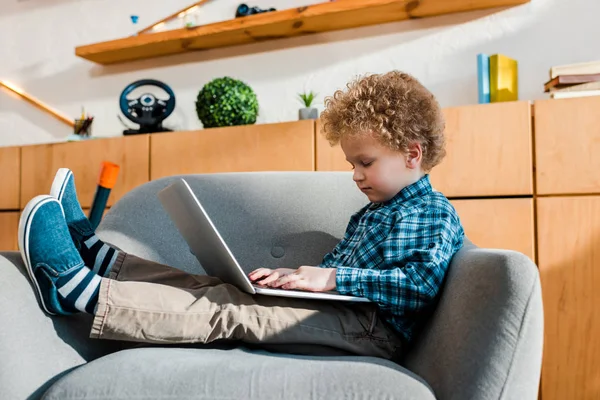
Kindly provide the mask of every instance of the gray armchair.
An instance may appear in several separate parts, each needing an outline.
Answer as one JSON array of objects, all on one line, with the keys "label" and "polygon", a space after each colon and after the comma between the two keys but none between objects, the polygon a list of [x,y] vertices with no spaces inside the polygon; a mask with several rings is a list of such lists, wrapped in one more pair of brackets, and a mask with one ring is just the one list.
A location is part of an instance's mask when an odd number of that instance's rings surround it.
[{"label": "gray armchair", "polygon": [[[453,259],[437,308],[400,366],[382,359],[345,355],[326,357],[291,355],[241,346],[144,346],[134,343],[114,342],[89,339],[91,316],[48,317],[39,308],[19,254],[15,252],[0,253],[0,399],[128,398],[261,399],[332,399],[341,398],[466,400],[471,399],[537,399],[542,357],[543,317],[540,283],[537,268],[526,256],[516,252],[478,248],[468,241]],[[284,247],[286,267],[318,262],[343,234],[350,214],[365,204],[366,199],[355,187],[348,173],[307,172],[283,173],[194,174],[185,176],[245,269],[258,265],[277,266],[282,260],[271,257],[271,246]],[[169,177],[145,184],[128,193],[107,213],[98,230],[100,238],[128,252],[194,273],[204,272],[159,204],[155,194],[177,177]]]}]

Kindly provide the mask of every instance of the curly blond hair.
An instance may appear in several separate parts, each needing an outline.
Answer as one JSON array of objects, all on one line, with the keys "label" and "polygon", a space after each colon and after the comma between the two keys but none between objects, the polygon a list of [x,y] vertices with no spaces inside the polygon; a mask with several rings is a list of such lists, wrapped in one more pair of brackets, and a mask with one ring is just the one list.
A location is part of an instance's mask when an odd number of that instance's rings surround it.
[{"label": "curly blond hair", "polygon": [[419,142],[422,147],[422,167],[424,171],[429,171],[441,161],[445,155],[444,118],[439,104],[431,92],[424,87],[418,80],[408,74],[397,71],[392,71],[384,74],[375,74],[359,77],[347,84],[347,91],[337,90],[333,96],[325,98],[325,110],[320,114],[322,133],[332,146],[338,144],[342,137],[367,134],[375,134],[383,145],[406,154],[411,143]]}]

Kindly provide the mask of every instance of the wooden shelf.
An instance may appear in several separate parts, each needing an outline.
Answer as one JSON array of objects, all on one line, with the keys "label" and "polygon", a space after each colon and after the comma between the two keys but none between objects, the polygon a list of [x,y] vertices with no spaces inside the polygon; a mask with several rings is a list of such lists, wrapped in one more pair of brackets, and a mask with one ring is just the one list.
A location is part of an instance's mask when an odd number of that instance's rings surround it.
[{"label": "wooden shelf", "polygon": [[114,64],[175,54],[303,35],[358,27],[445,14],[528,3],[531,0],[338,0],[302,7],[258,14],[191,28],[186,28],[135,36],[94,44],[77,47],[75,55],[100,64]]}]

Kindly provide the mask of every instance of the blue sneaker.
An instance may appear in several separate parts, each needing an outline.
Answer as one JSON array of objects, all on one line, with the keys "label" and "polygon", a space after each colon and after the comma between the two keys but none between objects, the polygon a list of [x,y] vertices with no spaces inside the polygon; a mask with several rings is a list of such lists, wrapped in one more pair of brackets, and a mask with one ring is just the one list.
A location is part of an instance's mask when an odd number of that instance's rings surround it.
[{"label": "blue sneaker", "polygon": [[90,222],[84,213],[78,200],[76,190],[73,172],[67,168],[62,168],[57,171],[49,194],[58,200],[64,211],[65,218],[71,238],[77,250],[87,266],[88,266],[97,274],[101,276],[108,276],[113,266],[117,259],[119,252],[116,248],[105,243],[98,238]]},{"label": "blue sneaker", "polygon": [[71,230],[75,231],[82,237],[91,236],[94,232],[92,226],[82,209],[78,200],[75,185],[73,173],[69,168],[60,168],[56,174],[50,190],[50,195],[57,199],[62,206],[67,224]]},{"label": "blue sneaker", "polygon": [[20,252],[40,303],[43,310],[49,314],[69,315],[79,311],[84,311],[92,313],[97,302],[99,287],[101,278],[86,267],[84,262],[72,242],[60,203],[55,198],[45,195],[40,195],[31,200],[25,208],[20,220],[18,236]]}]

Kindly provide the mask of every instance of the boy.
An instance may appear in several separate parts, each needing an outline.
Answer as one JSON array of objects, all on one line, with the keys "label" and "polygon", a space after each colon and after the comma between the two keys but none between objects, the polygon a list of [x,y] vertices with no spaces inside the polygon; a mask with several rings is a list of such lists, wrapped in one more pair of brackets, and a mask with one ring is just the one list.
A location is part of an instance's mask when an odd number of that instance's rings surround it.
[{"label": "boy", "polygon": [[253,282],[276,288],[321,291],[336,290],[342,294],[368,297],[374,303],[358,304],[249,295],[212,277],[193,275],[122,252],[101,241],[95,234],[77,200],[73,176],[67,168],[59,170],[52,186],[51,196],[37,196],[26,206],[20,223],[19,238],[21,253],[43,308],[47,313],[68,315],[79,311],[94,314],[90,337],[151,343],[207,343],[219,340],[235,340],[272,348],[283,345],[284,351],[326,354],[326,349],[398,360],[438,297],[450,260],[462,245],[464,232],[456,212],[445,197],[431,188],[428,173],[444,156],[444,123],[441,110],[433,95],[411,76],[394,71],[383,75],[370,75],[349,83],[346,91],[338,91],[326,101],[326,108],[321,117],[324,134],[331,144],[340,143],[346,158],[354,170],[353,179],[371,202],[351,217],[344,238],[323,260],[319,266],[302,266],[297,269],[257,269],[248,275]]}]

